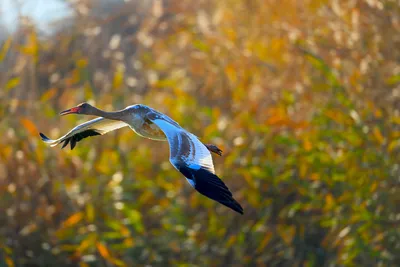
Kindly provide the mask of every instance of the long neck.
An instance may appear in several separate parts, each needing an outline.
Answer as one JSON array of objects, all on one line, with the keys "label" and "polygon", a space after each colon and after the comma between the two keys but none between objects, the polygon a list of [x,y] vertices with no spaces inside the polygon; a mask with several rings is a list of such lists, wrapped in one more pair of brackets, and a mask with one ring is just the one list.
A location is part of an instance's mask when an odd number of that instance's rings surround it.
[{"label": "long neck", "polygon": [[116,120],[122,120],[123,115],[125,115],[125,111],[123,110],[112,112],[107,112],[92,106],[92,107],[90,110],[90,115],[93,115],[103,117],[107,119]]}]

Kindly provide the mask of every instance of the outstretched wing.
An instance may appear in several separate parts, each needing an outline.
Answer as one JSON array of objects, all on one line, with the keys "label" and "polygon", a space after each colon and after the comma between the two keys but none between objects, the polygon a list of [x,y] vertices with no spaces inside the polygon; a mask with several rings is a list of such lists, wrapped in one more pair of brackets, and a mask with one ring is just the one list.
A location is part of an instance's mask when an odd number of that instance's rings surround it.
[{"label": "outstretched wing", "polygon": [[170,148],[170,161],[175,168],[183,174],[191,185],[200,193],[234,210],[239,213],[243,214],[243,209],[237,201],[233,198],[232,194],[224,183],[215,173],[212,158],[210,153],[206,146],[194,135],[186,131],[170,118],[160,113],[151,111],[146,115],[148,120],[149,120],[158,126],[164,133],[168,140]]},{"label": "outstretched wing", "polygon": [[63,142],[62,149],[70,143],[71,151],[76,145],[76,143],[87,137],[106,134],[106,133],[129,125],[121,121],[111,120],[100,117],[95,119],[91,120],[77,126],[72,129],[66,134],[58,139],[52,140],[42,133],[40,133],[42,140],[51,146],[55,146]]}]

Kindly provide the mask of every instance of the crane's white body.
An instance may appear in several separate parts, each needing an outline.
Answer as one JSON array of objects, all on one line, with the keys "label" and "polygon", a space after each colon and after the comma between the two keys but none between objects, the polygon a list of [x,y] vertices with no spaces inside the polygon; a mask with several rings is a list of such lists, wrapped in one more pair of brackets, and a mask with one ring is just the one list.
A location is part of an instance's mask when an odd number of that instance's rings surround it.
[{"label": "crane's white body", "polygon": [[100,117],[78,125],[63,136],[54,140],[48,138],[41,133],[42,139],[51,146],[55,146],[63,142],[65,147],[70,141],[72,150],[76,143],[86,137],[96,135],[103,135],[111,131],[128,126],[139,135],[150,139],[163,141],[168,139],[170,150],[170,161],[173,166],[184,175],[190,184],[200,193],[225,205],[240,213],[244,213],[242,207],[233,198],[231,193],[224,183],[216,176],[210,151],[196,136],[183,128],[176,122],[169,117],[147,106],[139,104],[128,107],[120,111],[109,113],[97,110],[109,118]]}]

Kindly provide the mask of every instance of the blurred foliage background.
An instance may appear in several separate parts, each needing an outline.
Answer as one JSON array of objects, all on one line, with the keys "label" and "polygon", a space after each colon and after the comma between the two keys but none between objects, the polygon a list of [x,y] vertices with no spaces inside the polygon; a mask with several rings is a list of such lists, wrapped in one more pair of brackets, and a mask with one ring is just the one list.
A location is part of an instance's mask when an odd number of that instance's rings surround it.
[{"label": "blurred foliage background", "polygon": [[[101,1],[64,1],[72,11],[71,15],[53,23],[50,32],[42,32],[29,17],[20,16],[15,32],[1,30],[0,69],[0,266],[245,266],[400,266],[400,6],[397,0],[284,0],[198,0]],[[215,158],[216,171],[246,210],[243,217],[195,192],[168,162],[168,144],[140,138],[127,128],[99,137],[84,139],[74,151],[46,147],[37,134],[40,130],[54,138],[90,118],[82,116],[59,117],[58,112],[87,100],[106,110],[116,110],[135,103],[142,103],[164,112],[207,142],[216,144],[224,150],[224,156]]]}]

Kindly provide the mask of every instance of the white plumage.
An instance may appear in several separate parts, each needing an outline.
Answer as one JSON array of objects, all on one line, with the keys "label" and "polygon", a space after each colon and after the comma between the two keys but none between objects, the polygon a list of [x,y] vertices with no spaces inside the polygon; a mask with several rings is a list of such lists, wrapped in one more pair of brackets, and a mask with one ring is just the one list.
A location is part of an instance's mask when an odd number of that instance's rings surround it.
[{"label": "white plumage", "polygon": [[141,136],[155,140],[168,140],[170,149],[170,161],[173,166],[184,175],[187,180],[198,192],[242,214],[243,210],[239,203],[233,198],[231,193],[224,183],[215,173],[212,157],[210,151],[221,155],[221,150],[214,145],[206,145],[201,142],[198,137],[184,129],[176,122],[169,117],[151,108],[144,105],[136,105],[130,106],[122,110],[114,112],[106,112],[85,103],[71,109],[61,112],[61,115],[72,114],[82,114],[99,116],[99,118],[94,119],[79,125],[75,127],[63,136],[57,139],[53,140],[40,133],[42,140],[51,146],[55,146],[63,142],[63,148],[70,143],[72,150],[76,145],[76,143],[89,136],[102,135],[117,129],[128,126]]}]

